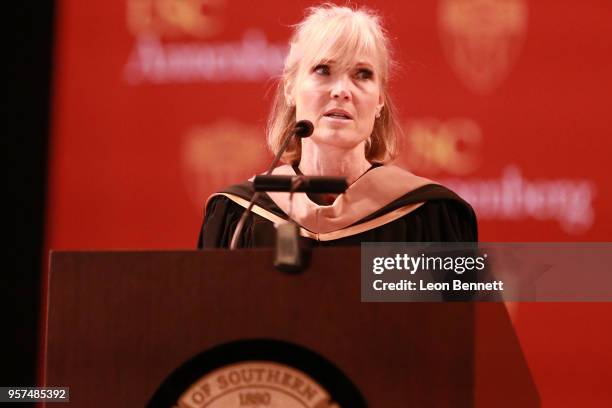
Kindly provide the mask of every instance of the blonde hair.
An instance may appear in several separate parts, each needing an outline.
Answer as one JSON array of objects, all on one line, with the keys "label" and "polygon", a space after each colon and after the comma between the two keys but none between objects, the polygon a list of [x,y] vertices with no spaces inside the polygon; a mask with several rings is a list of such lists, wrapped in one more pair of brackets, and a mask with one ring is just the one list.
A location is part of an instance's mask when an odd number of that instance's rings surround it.
[{"label": "blonde hair", "polygon": [[[384,103],[380,116],[375,121],[372,133],[366,144],[365,158],[372,163],[383,163],[392,160],[397,154],[397,140],[401,132],[394,107],[387,90],[390,69],[393,63],[387,37],[382,27],[379,17],[369,9],[363,8],[355,9],[328,4],[324,4],[320,6],[309,8],[303,21],[296,25],[290,41],[290,49],[285,61],[283,72],[278,82],[273,104],[268,120],[267,135],[268,145],[274,154],[278,151],[283,140],[293,130],[296,119],[296,107],[287,101],[286,94],[305,70],[324,61],[334,60],[341,68],[347,68],[359,55],[374,55],[379,65],[376,70]],[[293,138],[282,158],[286,163],[295,164],[301,160],[301,141]]]}]

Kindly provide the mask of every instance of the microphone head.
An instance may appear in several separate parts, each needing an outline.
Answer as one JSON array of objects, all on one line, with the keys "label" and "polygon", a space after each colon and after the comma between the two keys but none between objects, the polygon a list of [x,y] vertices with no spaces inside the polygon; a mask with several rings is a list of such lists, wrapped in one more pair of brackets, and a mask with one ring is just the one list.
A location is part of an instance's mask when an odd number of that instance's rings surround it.
[{"label": "microphone head", "polygon": [[303,138],[311,136],[314,130],[314,126],[313,126],[312,122],[311,122],[307,120],[301,120],[296,123],[294,130],[295,128],[295,135],[301,138]]}]

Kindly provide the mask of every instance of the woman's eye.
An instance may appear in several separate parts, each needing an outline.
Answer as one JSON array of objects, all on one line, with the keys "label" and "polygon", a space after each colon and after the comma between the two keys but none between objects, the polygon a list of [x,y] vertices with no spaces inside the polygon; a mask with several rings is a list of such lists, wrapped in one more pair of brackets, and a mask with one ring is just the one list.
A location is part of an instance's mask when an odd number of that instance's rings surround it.
[{"label": "woman's eye", "polygon": [[330,74],[330,70],[328,65],[324,64],[320,64],[314,67],[313,72],[314,72],[321,75],[328,75]]},{"label": "woman's eye", "polygon": [[362,68],[357,71],[356,76],[359,79],[365,80],[374,78],[373,77],[373,71],[369,69],[366,68]]}]

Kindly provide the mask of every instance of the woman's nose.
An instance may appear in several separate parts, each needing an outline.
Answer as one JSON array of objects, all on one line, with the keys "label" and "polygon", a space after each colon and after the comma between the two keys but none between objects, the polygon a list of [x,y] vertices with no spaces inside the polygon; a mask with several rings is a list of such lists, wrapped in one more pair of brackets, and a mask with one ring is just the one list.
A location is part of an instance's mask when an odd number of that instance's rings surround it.
[{"label": "woman's nose", "polygon": [[349,85],[346,78],[338,78],[333,84],[331,91],[331,98],[339,100],[347,100],[347,101],[351,99],[351,94],[349,89]]}]

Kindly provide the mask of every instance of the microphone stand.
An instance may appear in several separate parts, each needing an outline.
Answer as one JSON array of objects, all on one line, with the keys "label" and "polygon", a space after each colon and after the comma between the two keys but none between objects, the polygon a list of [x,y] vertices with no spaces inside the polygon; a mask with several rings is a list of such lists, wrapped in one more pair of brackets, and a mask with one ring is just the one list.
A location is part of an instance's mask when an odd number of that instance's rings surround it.
[{"label": "microphone stand", "polygon": [[291,217],[293,212],[293,198],[294,192],[304,183],[305,176],[296,176],[291,180],[291,184],[289,192],[290,196],[289,202],[288,221],[278,225],[276,231],[276,240],[274,266],[280,271],[288,273],[296,273],[301,272],[304,266],[304,258],[302,255],[302,249],[300,245],[299,234],[300,227],[293,221]]},{"label": "microphone stand", "polygon": [[[311,135],[314,129],[314,128],[311,122],[306,120],[297,121],[293,132],[289,133],[285,138],[273,161],[270,166],[265,175],[269,176],[277,165],[281,157],[294,135],[298,135],[300,137],[307,137]],[[244,227],[247,217],[250,213],[255,202],[259,197],[259,192],[256,191],[252,197],[246,210],[242,215],[233,234],[230,244],[230,250],[233,250],[237,248],[238,239]]]},{"label": "microphone stand", "polygon": [[293,208],[293,196],[295,192],[328,193],[344,193],[349,186],[345,177],[297,176],[274,176],[264,175],[255,177],[254,184],[255,191],[264,191],[289,192],[290,196],[287,221],[278,225],[276,231],[276,248],[274,266],[281,271],[291,273],[297,273],[302,271],[305,265],[305,261],[300,243],[300,227],[292,220]]},{"label": "microphone stand", "polygon": [[230,250],[236,249],[240,235],[244,227],[245,222],[261,192],[270,191],[284,191],[290,193],[290,205],[288,217],[288,221],[277,226],[276,252],[274,265],[278,269],[285,272],[300,272],[304,266],[299,237],[300,228],[291,218],[293,210],[293,192],[332,193],[343,193],[349,187],[346,178],[342,177],[272,176],[271,174],[294,135],[302,138],[310,136],[314,129],[313,124],[305,119],[296,123],[294,130],[286,136],[280,148],[265,175],[256,176],[253,183],[255,190],[247,208],[243,213],[234,231],[230,244]]}]

